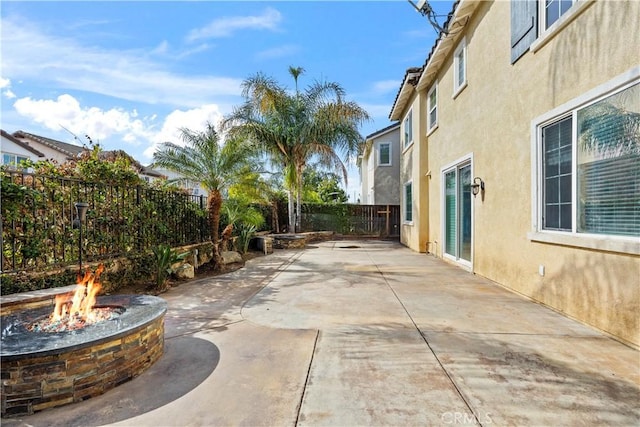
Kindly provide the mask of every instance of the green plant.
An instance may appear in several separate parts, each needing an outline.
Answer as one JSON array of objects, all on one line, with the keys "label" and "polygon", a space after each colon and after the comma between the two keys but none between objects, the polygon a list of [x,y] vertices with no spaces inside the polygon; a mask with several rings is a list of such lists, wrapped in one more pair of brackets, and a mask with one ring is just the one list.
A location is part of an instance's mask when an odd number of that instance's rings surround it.
[{"label": "green plant", "polygon": [[237,245],[240,252],[244,254],[247,253],[249,244],[251,239],[254,235],[256,230],[256,226],[251,224],[241,223],[238,228]]},{"label": "green plant", "polygon": [[155,256],[156,264],[156,289],[161,291],[164,287],[168,276],[176,271],[173,267],[173,265],[183,260],[187,256],[189,255],[189,252],[185,252],[179,254],[167,245],[162,244],[153,248],[153,252]]}]

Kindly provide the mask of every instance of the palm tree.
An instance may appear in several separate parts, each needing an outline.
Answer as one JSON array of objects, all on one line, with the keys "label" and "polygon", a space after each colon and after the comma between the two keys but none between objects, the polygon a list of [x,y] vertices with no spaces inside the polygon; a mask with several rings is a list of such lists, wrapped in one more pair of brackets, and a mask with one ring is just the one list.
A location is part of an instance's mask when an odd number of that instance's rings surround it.
[{"label": "palm tree", "polygon": [[154,165],[162,167],[179,173],[182,176],[174,181],[179,182],[199,182],[208,192],[208,213],[211,232],[211,238],[214,245],[214,261],[219,264],[219,253],[218,249],[220,214],[223,199],[223,195],[230,185],[242,180],[242,173],[250,163],[251,153],[246,143],[242,140],[234,138],[228,138],[222,145],[218,134],[213,126],[208,122],[204,131],[195,131],[184,128],[180,129],[182,139],[186,146],[180,146],[167,142],[163,143],[158,151],[154,152]]},{"label": "palm tree", "polygon": [[[289,232],[296,232],[296,218],[300,219],[302,195],[302,174],[309,160],[316,157],[319,163],[327,168],[341,170],[346,183],[347,177],[346,168],[339,154],[347,155],[347,159],[357,153],[357,149],[363,139],[358,130],[359,125],[369,118],[368,113],[354,102],[344,100],[345,92],[339,84],[332,82],[315,82],[302,93],[298,88],[298,78],[305,71],[300,67],[289,67],[289,72],[294,79],[296,89],[293,95],[271,78],[259,73],[246,79],[242,85],[245,103],[236,109],[223,122],[225,127],[230,129],[230,133],[237,133],[248,138],[265,154],[269,157],[273,164],[283,170],[285,186],[288,190]],[[297,216],[294,212],[294,195],[296,199]]]}]

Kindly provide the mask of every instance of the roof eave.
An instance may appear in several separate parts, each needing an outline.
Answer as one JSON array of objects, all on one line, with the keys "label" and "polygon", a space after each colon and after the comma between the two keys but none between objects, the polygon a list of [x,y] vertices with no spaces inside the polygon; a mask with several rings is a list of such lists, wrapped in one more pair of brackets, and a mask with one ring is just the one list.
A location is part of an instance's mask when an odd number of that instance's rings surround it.
[{"label": "roof eave", "polygon": [[435,48],[424,67],[424,70],[417,84],[416,89],[420,91],[427,89],[432,83],[445,60],[457,42],[462,36],[464,32],[463,30],[468,21],[475,12],[479,4],[479,0],[460,0],[448,25],[449,29],[456,30],[455,33],[450,33],[437,40]]},{"label": "roof eave", "polygon": [[402,86],[395,102],[389,116],[389,120],[400,120],[405,109],[408,101],[414,89],[413,85],[405,81]]}]

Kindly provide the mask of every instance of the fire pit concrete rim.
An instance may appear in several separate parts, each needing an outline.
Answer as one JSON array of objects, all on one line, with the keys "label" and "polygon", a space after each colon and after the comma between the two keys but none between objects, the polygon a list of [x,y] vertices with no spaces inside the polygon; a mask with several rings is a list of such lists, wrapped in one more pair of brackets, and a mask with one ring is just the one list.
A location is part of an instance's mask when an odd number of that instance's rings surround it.
[{"label": "fire pit concrete rim", "polygon": [[[167,312],[167,302],[158,297],[147,295],[112,295],[98,297],[96,305],[104,306],[122,307],[126,310],[114,319],[91,325],[79,330],[52,333],[28,331],[24,325],[22,317],[24,313],[20,312],[3,316],[1,318],[2,347],[0,351],[0,361],[4,362],[19,359],[57,354],[95,345],[127,335],[146,326]],[[30,310],[33,316],[46,315],[49,307]]]}]

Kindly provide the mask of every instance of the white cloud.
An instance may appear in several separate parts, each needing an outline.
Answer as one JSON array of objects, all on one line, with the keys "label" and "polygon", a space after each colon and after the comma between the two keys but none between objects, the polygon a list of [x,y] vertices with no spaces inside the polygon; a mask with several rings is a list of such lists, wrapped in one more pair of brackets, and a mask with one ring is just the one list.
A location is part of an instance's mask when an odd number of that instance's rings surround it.
[{"label": "white cloud", "polygon": [[130,113],[122,109],[114,108],[107,110],[103,110],[97,107],[83,108],[75,98],[67,94],[62,94],[55,100],[36,100],[29,97],[21,98],[15,101],[14,107],[19,114],[54,131],[58,131],[62,126],[77,135],[88,135],[95,141],[101,141],[116,135],[120,135],[129,143],[136,145],[152,136],[150,129],[152,124],[136,118],[137,112]]},{"label": "white cloud", "polygon": [[204,105],[198,108],[192,109],[186,111],[176,110],[167,115],[160,131],[155,134],[151,139],[152,143],[144,152],[145,157],[151,159],[160,144],[164,142],[171,142],[175,144],[181,144],[183,143],[180,137],[180,128],[187,128],[193,130],[204,130],[207,122],[217,125],[223,116],[218,106],[213,103],[208,105]]},{"label": "white cloud", "polygon": [[294,45],[284,45],[274,48],[265,50],[260,52],[256,54],[256,59],[271,59],[280,58],[293,55],[299,51],[299,47]]},{"label": "white cloud", "polygon": [[187,37],[187,41],[193,41],[202,39],[226,37],[231,36],[235,31],[252,29],[255,30],[265,30],[276,31],[282,19],[280,12],[272,8],[266,8],[262,15],[250,16],[243,16],[227,17],[215,20],[204,27],[191,30]]},{"label": "white cloud", "polygon": [[83,107],[72,95],[64,94],[53,100],[35,100],[28,97],[18,99],[14,104],[16,111],[21,115],[57,133],[64,127],[80,138],[88,134],[94,142],[99,142],[104,146],[122,149],[137,157],[135,153],[141,153],[142,158],[137,159],[143,162],[150,162],[159,144],[169,141],[181,145],[179,129],[184,127],[194,130],[204,130],[207,121],[217,125],[223,116],[219,106],[212,104],[203,105],[197,108],[186,110],[174,110],[166,116],[162,124],[157,123],[157,115],[139,118],[137,110],[129,111],[119,108],[105,110],[95,107]]},{"label": "white cloud", "polygon": [[[215,97],[230,96],[239,96],[240,92],[241,79],[211,76],[192,76],[180,75],[170,72],[160,63],[150,59],[148,51],[138,50],[111,50],[84,45],[80,40],[43,33],[38,27],[25,20],[18,22],[3,17],[1,22],[3,41],[2,52],[3,74],[12,79],[34,79],[43,84],[68,90],[80,90],[132,101],[153,104],[159,103],[181,108],[191,108],[210,103]],[[162,44],[155,49],[159,52],[169,47]],[[200,46],[195,50],[204,48]]]},{"label": "white cloud", "polygon": [[4,78],[0,77],[0,89],[2,89],[7,88],[11,86],[11,83],[9,79]]},{"label": "white cloud", "polygon": [[378,94],[382,94],[390,92],[394,92],[399,90],[401,82],[400,80],[385,80],[381,81],[373,82],[373,88],[374,93]]}]

